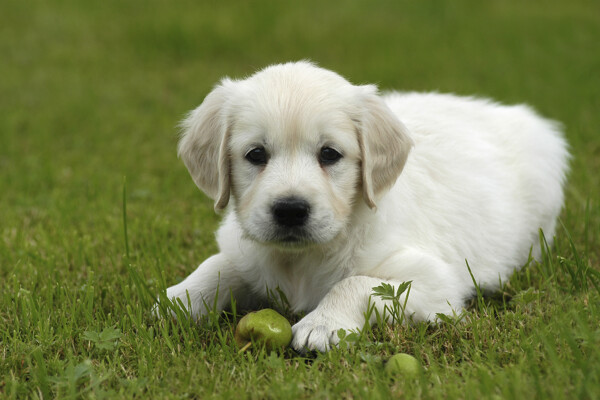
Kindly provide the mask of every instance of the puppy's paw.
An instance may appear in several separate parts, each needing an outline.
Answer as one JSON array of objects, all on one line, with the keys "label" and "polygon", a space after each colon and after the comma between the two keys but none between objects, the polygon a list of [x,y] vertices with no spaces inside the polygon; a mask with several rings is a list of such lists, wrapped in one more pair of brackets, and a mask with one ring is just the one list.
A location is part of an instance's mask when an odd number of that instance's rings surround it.
[{"label": "puppy's paw", "polygon": [[340,341],[337,332],[341,329],[349,330],[358,328],[351,323],[329,317],[325,313],[315,310],[306,316],[292,327],[293,337],[291,346],[302,355],[308,351],[315,351],[325,352],[338,345]]},{"label": "puppy's paw", "polygon": [[157,300],[152,307],[151,312],[152,317],[156,319],[162,319],[163,315],[163,313],[161,313],[160,306],[160,301],[158,298]]},{"label": "puppy's paw", "polygon": [[167,317],[172,317],[177,318],[177,314],[176,313],[171,307],[166,305],[167,304],[161,304],[160,298],[157,298],[151,310],[151,312],[152,316],[156,319],[162,319],[166,316]]},{"label": "puppy's paw", "polygon": [[[174,309],[181,309],[183,312],[183,316],[187,314],[195,318],[199,315],[199,313],[193,303],[193,299],[186,290],[181,289],[176,286],[172,286],[167,289],[166,294],[167,301],[161,302],[161,295],[157,298],[155,303],[152,308],[151,312],[155,318],[162,319],[164,316],[177,318],[178,314]],[[162,299],[166,300],[163,296]]]}]

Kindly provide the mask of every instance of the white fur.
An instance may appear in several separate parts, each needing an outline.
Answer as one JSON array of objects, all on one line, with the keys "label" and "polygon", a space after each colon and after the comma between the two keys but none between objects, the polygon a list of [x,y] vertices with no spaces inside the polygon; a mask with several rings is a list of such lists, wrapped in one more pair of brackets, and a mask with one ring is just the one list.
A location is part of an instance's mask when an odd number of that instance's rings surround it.
[{"label": "white fur", "polygon": [[[186,280],[166,290],[169,298],[191,299],[191,313],[196,317],[206,312],[204,304],[213,305],[218,288],[217,308],[227,307],[231,291],[239,304],[251,306],[277,287],[285,293],[292,309],[309,313],[293,327],[293,347],[301,351],[308,349],[326,350],[338,342],[336,330],[361,328],[372,288],[386,281],[396,287],[404,281],[412,281],[406,312],[415,320],[434,320],[437,314],[459,311],[475,290],[466,265],[466,259],[479,285],[491,291],[528,260],[530,250],[539,257],[538,232],[540,227],[550,239],[563,202],[563,188],[568,160],[567,145],[555,123],[541,118],[526,106],[504,106],[484,100],[431,93],[391,93],[380,96],[374,86],[354,86],[336,74],[305,62],[271,66],[240,82],[225,79],[186,120],[178,151],[199,187],[214,199],[217,211],[230,204],[217,236],[221,252],[205,261]],[[285,232],[273,221],[272,204],[286,195],[304,199],[310,203],[310,218],[294,242],[284,242]],[[261,145],[270,153],[267,165],[257,167],[244,158],[247,151]],[[333,165],[320,165],[318,155],[324,145],[339,151],[344,157]],[[385,302],[372,298],[381,312]]]}]

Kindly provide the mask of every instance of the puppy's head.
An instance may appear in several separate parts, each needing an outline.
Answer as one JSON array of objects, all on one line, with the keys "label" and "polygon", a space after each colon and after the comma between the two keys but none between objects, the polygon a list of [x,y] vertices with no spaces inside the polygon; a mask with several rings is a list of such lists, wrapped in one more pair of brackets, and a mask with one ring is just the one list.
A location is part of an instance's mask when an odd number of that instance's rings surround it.
[{"label": "puppy's head", "polygon": [[355,202],[364,200],[369,207],[374,208],[378,197],[396,181],[406,161],[412,142],[405,127],[380,99],[374,86],[354,86],[338,75],[305,62],[299,62],[268,67],[245,80],[233,81],[225,78],[183,122],[183,133],[179,145],[179,153],[199,188],[215,200],[215,210],[222,210],[231,199],[240,224],[247,236],[260,242],[292,247],[329,242],[347,227]]}]

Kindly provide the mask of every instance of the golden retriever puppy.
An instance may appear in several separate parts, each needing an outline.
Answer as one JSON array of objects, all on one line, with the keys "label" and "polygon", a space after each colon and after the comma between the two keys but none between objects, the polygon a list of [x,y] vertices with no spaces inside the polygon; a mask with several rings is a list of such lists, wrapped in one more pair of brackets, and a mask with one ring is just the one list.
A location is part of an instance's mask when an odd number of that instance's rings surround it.
[{"label": "golden retriever puppy", "polygon": [[[395,286],[412,281],[405,311],[414,320],[434,320],[437,313],[459,312],[475,289],[465,259],[478,283],[485,289],[493,290],[532,255],[540,256],[538,233],[540,227],[550,239],[563,203],[563,187],[568,161],[567,145],[557,125],[538,116],[526,106],[504,106],[484,100],[431,93],[379,93],[374,85],[356,86],[335,73],[305,61],[269,67],[244,80],[224,79],[184,121],[179,153],[197,186],[215,201],[215,209],[227,211],[217,235],[220,252],[204,261],[187,279],[167,289],[167,297],[181,299],[195,318],[206,312],[205,304],[223,309],[234,295],[237,302],[250,307],[267,296],[267,290],[281,289],[294,310],[308,313],[293,328],[293,347],[298,350],[327,350],[338,343],[337,330],[362,328],[373,287],[385,282]],[[370,299],[381,313],[386,303],[379,297]]]}]

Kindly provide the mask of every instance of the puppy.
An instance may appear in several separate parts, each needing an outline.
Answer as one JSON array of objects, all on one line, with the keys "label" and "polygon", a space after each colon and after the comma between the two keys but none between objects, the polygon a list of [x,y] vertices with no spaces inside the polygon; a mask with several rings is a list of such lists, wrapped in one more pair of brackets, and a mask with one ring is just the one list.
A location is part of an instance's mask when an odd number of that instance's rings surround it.
[{"label": "puppy", "polygon": [[517,268],[527,262],[531,250],[534,257],[540,257],[539,228],[551,239],[563,201],[563,188],[569,155],[558,125],[538,116],[526,106],[503,106],[489,101],[438,94],[402,93],[379,94],[374,85],[355,86],[335,73],[306,62],[271,66],[244,80],[224,79],[185,120],[178,151],[197,186],[215,201],[216,211],[228,209],[217,235],[220,252],[205,261],[182,282],[167,289],[167,297],[181,299],[195,318],[207,313],[206,305],[227,308],[232,295],[240,305],[251,307],[267,296],[267,291],[279,288],[286,296],[293,311],[308,313],[293,328],[293,347],[299,351],[314,350],[325,351],[338,344],[337,330],[362,328],[369,301],[382,313],[386,302],[378,297],[371,298],[372,288],[385,282],[395,286],[412,281],[404,312],[414,320],[435,320],[437,314],[459,312],[475,291],[467,262],[477,283],[486,290],[494,290]]}]

